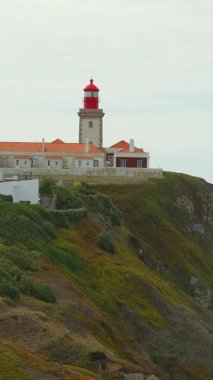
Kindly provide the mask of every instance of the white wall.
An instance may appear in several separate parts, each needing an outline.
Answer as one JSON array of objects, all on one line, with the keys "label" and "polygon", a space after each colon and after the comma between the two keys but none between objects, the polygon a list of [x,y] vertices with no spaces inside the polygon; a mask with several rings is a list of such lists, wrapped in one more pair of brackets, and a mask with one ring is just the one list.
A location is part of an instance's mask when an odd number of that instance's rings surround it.
[{"label": "white wall", "polygon": [[39,182],[38,178],[33,180],[19,181],[14,181],[4,182],[0,183],[0,194],[7,195],[12,195],[13,199],[13,202],[18,203],[22,201],[25,202],[29,202],[32,204],[38,204],[39,194]]},{"label": "white wall", "polygon": [[[77,160],[76,158],[75,163],[75,167],[82,167],[93,168],[93,159],[81,159]],[[79,166],[79,161],[81,161],[81,166]]]},{"label": "white wall", "polygon": [[[103,167],[104,165],[104,159],[101,157],[95,157],[92,159],[76,159],[75,162],[75,167],[93,168],[94,166],[94,160],[97,160],[98,162],[98,167]],[[79,161],[81,161],[82,165],[80,167],[79,165]]]}]

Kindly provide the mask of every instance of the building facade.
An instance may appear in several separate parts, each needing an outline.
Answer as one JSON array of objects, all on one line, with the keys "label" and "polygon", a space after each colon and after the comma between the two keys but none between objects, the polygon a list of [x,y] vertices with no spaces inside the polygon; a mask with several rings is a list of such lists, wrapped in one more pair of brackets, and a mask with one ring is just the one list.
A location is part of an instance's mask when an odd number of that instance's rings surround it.
[{"label": "building facade", "polygon": [[131,138],[129,143],[125,142],[127,141],[122,140],[115,144],[109,148],[106,149],[106,161],[109,166],[115,167],[132,168],[136,168],[140,169],[145,168],[149,168],[149,160],[150,158],[149,153],[146,152],[142,149],[140,149],[134,146],[134,140],[132,139]]},{"label": "building facade", "polygon": [[19,170],[21,169],[30,171],[34,169],[43,170],[49,170],[52,172],[67,169],[77,168],[81,169],[102,168],[128,168],[145,169],[149,168],[149,153],[134,146],[134,140],[132,139],[128,142],[122,140],[108,148],[103,148],[103,121],[104,113],[102,109],[99,109],[99,89],[94,83],[92,78],[89,83],[84,89],[84,108],[80,109],[78,113],[79,117],[79,143],[67,143],[59,139],[46,143],[44,139],[40,142],[0,142],[0,168],[11,168]]},{"label": "building facade", "polygon": [[39,202],[39,180],[37,179],[32,179],[34,180],[22,181],[15,181],[17,180],[5,182],[0,183],[0,194],[7,195],[11,195],[14,203],[17,203],[22,202],[20,203],[38,204]]}]

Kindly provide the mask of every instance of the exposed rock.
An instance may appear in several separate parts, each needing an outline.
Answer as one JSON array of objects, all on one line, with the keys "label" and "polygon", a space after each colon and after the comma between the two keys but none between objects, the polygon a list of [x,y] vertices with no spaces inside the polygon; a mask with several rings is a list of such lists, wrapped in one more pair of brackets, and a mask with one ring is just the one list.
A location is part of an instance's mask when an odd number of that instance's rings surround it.
[{"label": "exposed rock", "polygon": [[189,232],[193,232],[201,234],[204,234],[205,232],[204,226],[202,224],[198,224],[198,223],[196,224],[190,224],[192,225],[188,226],[188,230]]},{"label": "exposed rock", "polygon": [[213,225],[213,191],[210,190],[210,188],[206,188],[203,192],[198,192],[198,196],[200,196],[202,205],[202,213],[203,219],[207,224],[212,225]]},{"label": "exposed rock", "polygon": [[192,292],[195,299],[202,307],[207,308],[212,308],[213,304],[213,297],[212,290],[207,285],[200,281],[197,277],[193,276],[192,275],[190,282],[190,284],[192,288]]},{"label": "exposed rock", "polygon": [[124,375],[124,380],[159,380],[159,378],[158,378],[154,375],[147,376],[140,373],[133,373],[131,374],[132,373]]},{"label": "exposed rock", "polygon": [[187,212],[191,214],[194,213],[194,207],[193,203],[187,196],[182,194],[183,195],[180,195],[177,199],[178,204],[180,205],[182,209],[183,209]]}]

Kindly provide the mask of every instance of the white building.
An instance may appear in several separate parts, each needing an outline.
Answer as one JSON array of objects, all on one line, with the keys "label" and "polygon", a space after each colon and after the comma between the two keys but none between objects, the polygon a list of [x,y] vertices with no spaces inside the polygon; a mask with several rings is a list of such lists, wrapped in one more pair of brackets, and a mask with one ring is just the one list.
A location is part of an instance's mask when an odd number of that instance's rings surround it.
[{"label": "white building", "polygon": [[39,200],[39,181],[38,179],[34,179],[32,180],[20,181],[16,181],[0,182],[0,194],[5,195],[11,195],[13,198],[13,202],[16,203],[21,203],[19,202],[34,204],[38,204]]}]

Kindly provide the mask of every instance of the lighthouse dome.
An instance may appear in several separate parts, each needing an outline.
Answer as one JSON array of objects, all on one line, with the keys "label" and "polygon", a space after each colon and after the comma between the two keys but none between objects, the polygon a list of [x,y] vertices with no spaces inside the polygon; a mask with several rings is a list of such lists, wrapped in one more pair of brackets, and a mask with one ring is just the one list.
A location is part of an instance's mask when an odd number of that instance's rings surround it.
[{"label": "lighthouse dome", "polygon": [[87,91],[98,92],[99,90],[98,88],[95,84],[94,86],[93,79],[90,79],[90,83],[84,88],[84,92],[85,91],[89,92]]}]

